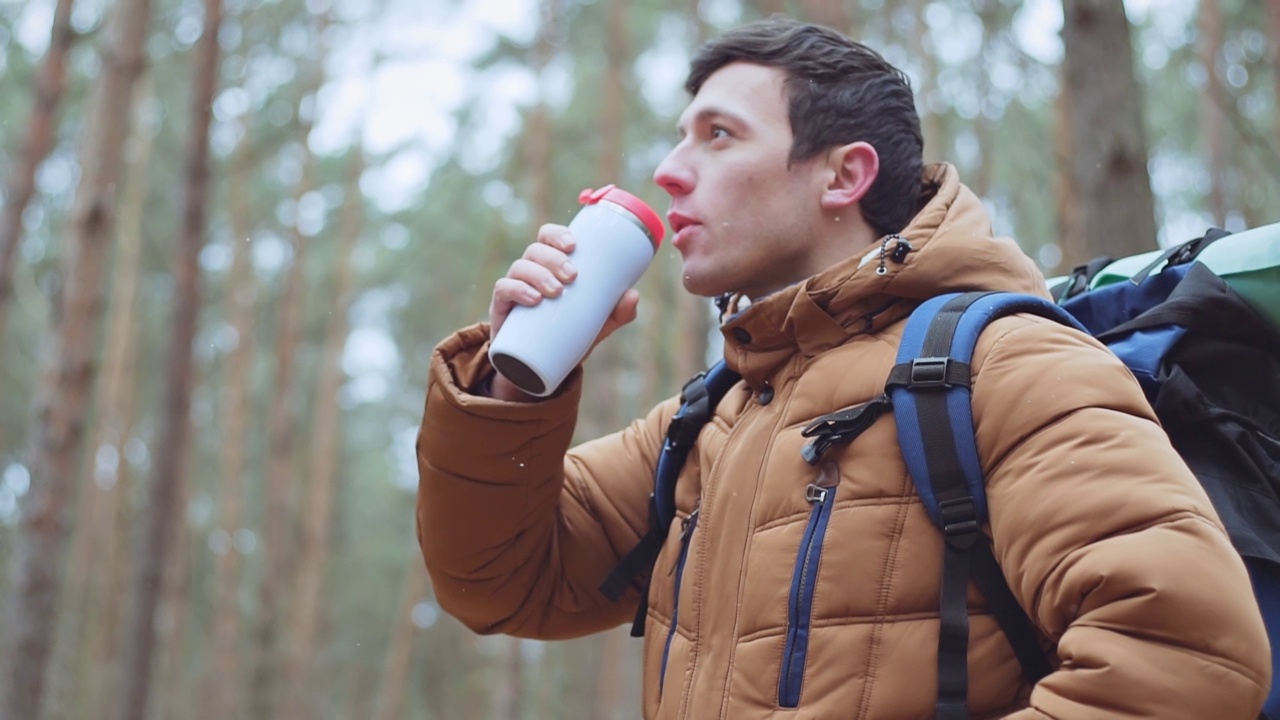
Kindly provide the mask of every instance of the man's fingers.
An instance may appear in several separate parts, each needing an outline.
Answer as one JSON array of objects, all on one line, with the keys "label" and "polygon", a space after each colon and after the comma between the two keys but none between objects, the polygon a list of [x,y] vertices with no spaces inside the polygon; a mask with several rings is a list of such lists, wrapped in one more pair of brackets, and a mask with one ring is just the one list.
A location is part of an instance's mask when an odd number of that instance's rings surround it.
[{"label": "man's fingers", "polygon": [[528,284],[520,280],[509,277],[503,277],[496,282],[489,311],[491,328],[491,337],[496,336],[497,332],[515,306],[519,305],[532,306],[540,302],[543,295]]},{"label": "man's fingers", "polygon": [[551,269],[532,260],[521,258],[513,263],[507,275],[508,278],[520,281],[539,292],[546,297],[556,297],[563,291],[564,284]]},{"label": "man's fingers", "polygon": [[538,231],[538,242],[559,250],[566,254],[572,252],[575,246],[575,242],[572,234],[566,226],[555,224],[544,224]]},{"label": "man's fingers", "polygon": [[638,291],[634,289],[629,289],[624,294],[612,312],[610,318],[611,321],[616,322],[619,326],[627,324],[635,320],[638,315],[638,304],[640,299],[640,295]]},{"label": "man's fingers", "polygon": [[571,281],[577,276],[577,270],[566,253],[552,246],[541,243],[536,243],[527,247],[521,259],[537,264],[549,270],[559,280],[566,283]]},{"label": "man's fingers", "polygon": [[635,320],[638,315],[639,292],[634,289],[629,289],[624,294],[611,313],[595,342],[597,344],[619,328]]},{"label": "man's fingers", "polygon": [[537,241],[528,246],[521,258],[512,264],[506,276],[496,281],[489,311],[491,337],[495,335],[513,308],[518,305],[529,306],[536,305],[545,297],[556,297],[562,293],[565,284],[573,281],[578,273],[567,255],[575,248],[573,235],[565,225],[546,224],[539,228]]}]

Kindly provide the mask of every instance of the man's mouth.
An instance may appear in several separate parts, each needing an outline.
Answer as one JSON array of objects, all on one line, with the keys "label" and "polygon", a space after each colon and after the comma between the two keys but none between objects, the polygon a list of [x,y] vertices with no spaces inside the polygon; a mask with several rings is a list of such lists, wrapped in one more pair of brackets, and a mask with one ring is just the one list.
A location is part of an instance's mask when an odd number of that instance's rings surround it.
[{"label": "man's mouth", "polygon": [[674,234],[678,235],[682,230],[693,225],[699,224],[698,221],[690,216],[677,212],[669,212],[667,215],[668,222]]}]

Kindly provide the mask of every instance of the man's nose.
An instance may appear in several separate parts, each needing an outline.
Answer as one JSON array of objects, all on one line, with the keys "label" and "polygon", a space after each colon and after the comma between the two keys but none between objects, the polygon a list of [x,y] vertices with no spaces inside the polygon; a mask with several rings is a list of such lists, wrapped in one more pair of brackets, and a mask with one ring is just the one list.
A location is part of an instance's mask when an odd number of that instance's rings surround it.
[{"label": "man's nose", "polygon": [[658,164],[653,177],[655,183],[673,197],[689,193],[692,189],[693,183],[693,176],[691,168],[682,160],[680,151],[682,146],[678,145]]}]

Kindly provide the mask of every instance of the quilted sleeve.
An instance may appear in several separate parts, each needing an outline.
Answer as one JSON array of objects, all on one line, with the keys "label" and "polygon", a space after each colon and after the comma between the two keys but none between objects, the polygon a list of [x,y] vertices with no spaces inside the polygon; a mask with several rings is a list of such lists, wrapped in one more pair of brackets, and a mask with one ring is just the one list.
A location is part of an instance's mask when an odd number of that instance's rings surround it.
[{"label": "quilted sleeve", "polygon": [[1129,370],[1093,339],[1039,318],[1014,317],[995,322],[979,341],[973,396],[975,427],[987,482],[993,547],[1012,589],[1039,627],[1056,642],[1061,666],[1034,688],[1030,708],[1012,717],[1096,720],[1107,718],[1256,718],[1270,682],[1269,646],[1247,573],[1201,486],[1170,444]]},{"label": "quilted sleeve", "polygon": [[570,449],[581,388],[581,369],[575,371],[557,396],[535,403],[509,403],[468,393],[493,371],[486,360],[488,326],[477,324],[442,342],[433,353],[423,420],[416,447],[420,479],[417,508],[417,535],[439,604],[477,632],[553,639],[584,635],[631,620],[638,597],[632,592],[612,604],[596,590],[620,557],[634,545],[645,528],[661,429],[674,411],[673,400],[621,431]]}]

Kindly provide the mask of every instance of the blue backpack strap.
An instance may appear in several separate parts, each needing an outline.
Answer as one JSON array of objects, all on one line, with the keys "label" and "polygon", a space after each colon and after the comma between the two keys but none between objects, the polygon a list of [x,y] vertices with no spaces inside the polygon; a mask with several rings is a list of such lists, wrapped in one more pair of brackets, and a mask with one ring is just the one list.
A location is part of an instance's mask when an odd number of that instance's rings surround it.
[{"label": "blue backpack strap", "polygon": [[885,388],[893,402],[899,444],[909,473],[933,523],[942,530],[945,542],[940,614],[937,717],[941,720],[966,720],[968,621],[965,594],[970,576],[979,585],[1031,682],[1035,682],[1051,671],[1031,623],[1009,589],[981,527],[987,518],[984,481],[975,439],[971,405],[971,359],[980,333],[992,320],[1015,313],[1036,314],[1082,330],[1080,324],[1058,306],[1037,296],[973,292],[938,296],[923,303],[908,320],[895,364]]},{"label": "blue backpack strap", "polygon": [[[713,416],[716,406],[726,393],[741,377],[720,360],[706,371],[696,376],[686,384],[681,393],[681,406],[670,423],[655,470],[655,487],[650,497],[649,512],[649,529],[634,548],[622,559],[598,589],[612,601],[618,600],[635,578],[650,570],[668,534],[675,517],[675,488],[677,479],[702,429]],[[635,637],[643,636],[647,605],[647,593],[642,593],[631,633]]]}]

